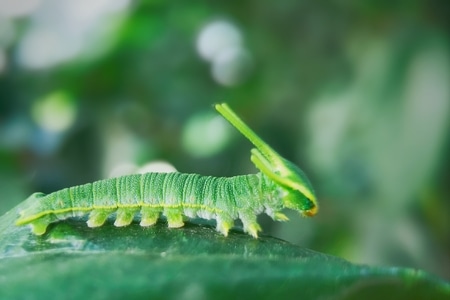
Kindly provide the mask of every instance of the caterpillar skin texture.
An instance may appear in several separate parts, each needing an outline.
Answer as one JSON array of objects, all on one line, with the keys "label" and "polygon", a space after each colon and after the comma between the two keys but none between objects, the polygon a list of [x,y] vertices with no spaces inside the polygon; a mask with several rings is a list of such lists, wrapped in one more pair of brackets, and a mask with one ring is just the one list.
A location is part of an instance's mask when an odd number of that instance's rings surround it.
[{"label": "caterpillar skin texture", "polygon": [[63,189],[50,194],[34,193],[26,201],[25,209],[19,212],[20,218],[15,222],[18,226],[30,224],[34,234],[39,235],[45,234],[48,224],[72,217],[79,217],[89,213],[87,224],[90,227],[102,226],[109,216],[115,212],[115,227],[128,226],[133,220],[136,214],[140,214],[140,226],[150,226],[155,224],[161,214],[165,215],[169,228],[183,227],[183,215],[192,218],[215,219],[218,231],[227,236],[229,229],[234,226],[234,220],[239,219],[243,222],[244,231],[256,238],[261,229],[256,220],[258,214],[265,212],[276,221],[285,221],[289,219],[280,211],[286,208],[298,211],[305,216],[313,216],[318,210],[315,194],[308,179],[298,167],[283,158],[265,143],[225,104],[216,105],[216,109],[234,126],[257,147],[251,150],[251,160],[261,172],[254,174],[229,177],[216,177],[179,173],[152,173],[129,175],[95,182]]}]

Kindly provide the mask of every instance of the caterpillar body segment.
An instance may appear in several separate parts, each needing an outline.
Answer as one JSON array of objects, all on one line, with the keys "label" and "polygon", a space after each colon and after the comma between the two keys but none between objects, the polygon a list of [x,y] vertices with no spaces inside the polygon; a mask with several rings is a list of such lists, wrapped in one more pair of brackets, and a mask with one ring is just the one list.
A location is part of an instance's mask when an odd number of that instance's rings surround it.
[{"label": "caterpillar body segment", "polygon": [[256,220],[258,214],[265,212],[276,221],[287,221],[288,219],[281,211],[285,208],[296,210],[305,216],[313,216],[319,211],[315,194],[307,177],[296,165],[282,157],[249,128],[225,103],[214,106],[218,112],[247,138],[256,148],[252,149],[250,159],[261,172],[254,174],[229,177],[216,177],[179,173],[151,173],[131,175],[103,180],[63,189],[50,194],[34,193],[25,202],[16,222],[18,226],[30,224],[34,235],[44,235],[48,224],[71,217],[77,217],[89,214],[87,225],[91,227],[102,226],[111,214],[115,214],[115,226],[120,227],[129,225],[134,219],[136,215],[140,215],[140,226],[150,226],[156,223],[161,214],[165,216],[169,227],[176,228],[184,226],[183,217],[210,219],[216,219],[217,230],[226,236],[236,219],[240,219],[246,232],[256,238],[261,229]]},{"label": "caterpillar body segment", "polygon": [[217,230],[226,236],[230,228],[234,226],[234,219],[241,219],[244,226],[244,230],[255,237],[261,229],[256,220],[256,215],[264,211],[271,213],[280,211],[283,207],[273,200],[277,189],[271,186],[271,181],[262,174],[254,174],[223,178],[180,173],[147,173],[120,177],[68,188],[46,195],[39,193],[34,194],[26,201],[32,201],[29,207],[19,212],[20,217],[15,224],[20,225],[30,224],[34,234],[39,235],[43,234],[50,223],[72,217],[77,217],[89,214],[87,225],[91,227],[101,226],[111,214],[115,213],[115,220],[114,225],[119,227],[129,225],[137,214],[140,214],[140,226],[150,226],[155,224],[161,213],[165,216],[169,227],[175,228],[184,226],[183,216],[194,218],[215,219],[217,223]]}]

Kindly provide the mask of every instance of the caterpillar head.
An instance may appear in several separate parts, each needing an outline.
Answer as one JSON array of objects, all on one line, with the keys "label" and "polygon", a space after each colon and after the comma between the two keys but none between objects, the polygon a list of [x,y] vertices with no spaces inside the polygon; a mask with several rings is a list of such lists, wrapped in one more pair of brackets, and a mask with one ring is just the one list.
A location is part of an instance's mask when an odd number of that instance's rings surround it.
[{"label": "caterpillar head", "polygon": [[310,182],[302,170],[294,164],[278,155],[274,157],[272,156],[270,161],[257,149],[252,149],[251,154],[251,160],[259,170],[281,188],[282,194],[283,206],[293,210],[299,211],[302,215],[310,217],[315,215],[318,211],[318,206],[315,194]]},{"label": "caterpillar head", "polygon": [[259,170],[281,188],[284,207],[298,211],[305,216],[314,216],[318,211],[318,206],[315,194],[311,185],[305,174],[294,164],[281,156],[267,144],[257,135],[229,108],[227,104],[216,104],[216,110],[254,144],[257,147],[251,150],[251,160]]}]

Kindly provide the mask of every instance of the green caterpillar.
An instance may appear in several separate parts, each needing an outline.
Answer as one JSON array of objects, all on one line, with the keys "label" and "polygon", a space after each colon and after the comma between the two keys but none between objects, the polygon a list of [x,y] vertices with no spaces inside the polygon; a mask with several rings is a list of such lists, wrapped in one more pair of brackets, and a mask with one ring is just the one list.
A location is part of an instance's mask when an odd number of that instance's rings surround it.
[{"label": "green caterpillar", "polygon": [[282,157],[261,139],[225,104],[216,104],[216,110],[256,146],[251,152],[251,160],[261,172],[253,174],[223,178],[179,173],[149,173],[124,176],[95,182],[63,189],[50,194],[34,193],[27,200],[28,207],[19,212],[20,216],[16,222],[18,226],[30,224],[34,234],[42,236],[50,223],[69,218],[82,216],[89,213],[87,224],[90,227],[102,226],[110,214],[116,213],[115,226],[126,226],[132,222],[136,214],[140,212],[140,226],[150,226],[156,223],[161,213],[165,216],[170,228],[183,227],[183,215],[192,218],[216,219],[217,230],[225,236],[234,225],[234,220],[240,218],[243,224],[244,231],[256,238],[261,229],[255,217],[264,211],[276,221],[285,221],[289,219],[280,211],[285,208],[296,210],[305,216],[312,216],[319,212],[315,194],[307,177],[297,166]]}]

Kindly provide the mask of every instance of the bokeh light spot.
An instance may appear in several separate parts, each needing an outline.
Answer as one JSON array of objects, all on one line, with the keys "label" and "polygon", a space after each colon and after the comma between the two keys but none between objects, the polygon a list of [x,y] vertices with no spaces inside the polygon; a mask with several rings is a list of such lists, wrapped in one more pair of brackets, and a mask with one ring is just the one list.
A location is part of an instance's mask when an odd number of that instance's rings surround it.
[{"label": "bokeh light spot", "polygon": [[144,165],[137,170],[137,173],[146,173],[150,172],[165,173],[170,173],[177,172],[176,168],[173,165],[166,161],[160,160],[156,160],[148,163]]},{"label": "bokeh light spot", "polygon": [[135,164],[131,163],[123,162],[125,163],[120,163],[114,166],[111,170],[108,175],[108,178],[114,178],[118,177],[123,176],[134,174],[136,173],[137,167]]},{"label": "bokeh light spot", "polygon": [[57,91],[48,95],[42,99],[37,101],[32,108],[32,115],[36,123],[42,128],[47,131],[56,133],[65,131],[71,127],[75,121],[77,112],[77,106],[68,94],[62,91]]},{"label": "bokeh light spot", "polygon": [[239,84],[246,78],[249,73],[251,62],[251,55],[243,45],[241,33],[238,28],[229,22],[225,21],[214,21],[204,27],[199,34],[197,41],[197,49],[200,56],[211,63],[211,72],[212,76],[217,83],[226,86],[233,86]]},{"label": "bokeh light spot", "polygon": [[213,61],[212,68],[212,74],[214,79],[219,83],[225,86],[233,86],[238,84],[244,80],[248,75],[251,64],[251,56],[246,50],[241,47],[237,47],[235,48],[230,48],[225,51],[222,51],[218,57]]},{"label": "bokeh light spot", "polygon": [[206,60],[212,60],[224,50],[230,47],[235,47],[241,44],[242,40],[241,35],[239,31],[235,26],[230,23],[226,21],[214,21],[203,28],[198,37],[197,42],[197,49],[201,57],[202,57]]},{"label": "bokeh light spot", "polygon": [[224,119],[212,113],[202,113],[194,116],[189,120],[184,128],[182,139],[182,143],[185,150],[195,157],[204,157],[213,155],[217,153],[222,149],[223,149],[230,139],[231,135],[230,134],[229,128]]},{"label": "bokeh light spot", "polygon": [[23,34],[17,47],[17,59],[19,64],[25,68],[36,69],[50,68],[75,59],[91,59],[103,53],[112,45],[115,31],[121,23],[126,13],[126,9],[130,1],[126,0],[111,1],[103,0],[92,1],[86,0],[73,1],[67,0],[47,0],[42,3],[30,17],[29,25]]}]

